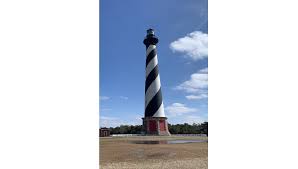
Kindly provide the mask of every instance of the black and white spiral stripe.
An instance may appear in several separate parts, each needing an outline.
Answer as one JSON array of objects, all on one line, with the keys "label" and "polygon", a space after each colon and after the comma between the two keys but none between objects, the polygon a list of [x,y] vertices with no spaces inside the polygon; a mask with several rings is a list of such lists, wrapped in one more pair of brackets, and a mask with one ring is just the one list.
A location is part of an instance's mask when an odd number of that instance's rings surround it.
[{"label": "black and white spiral stripe", "polygon": [[161,87],[159,74],[158,67],[158,62],[156,50],[156,46],[154,45],[148,45],[146,51],[146,74],[145,95],[145,117],[165,117],[164,110],[164,108],[162,98]]}]

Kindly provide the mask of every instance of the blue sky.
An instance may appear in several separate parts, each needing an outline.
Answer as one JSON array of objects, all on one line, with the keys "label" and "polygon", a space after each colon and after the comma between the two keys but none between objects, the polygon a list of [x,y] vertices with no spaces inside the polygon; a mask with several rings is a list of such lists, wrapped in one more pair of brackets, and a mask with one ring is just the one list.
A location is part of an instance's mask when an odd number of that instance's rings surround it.
[{"label": "blue sky", "polygon": [[208,11],[207,0],[165,0],[161,1],[155,0],[148,1],[136,0],[121,1],[111,0],[101,0],[100,3],[100,126],[116,126],[122,124],[142,124],[142,118],[144,114],[145,76],[145,47],[142,42],[146,34],[147,28],[154,28],[156,36],[160,39],[157,45],[157,53],[159,64],[159,68],[165,113],[168,118],[168,122],[172,124],[183,123],[188,123],[208,121]]}]

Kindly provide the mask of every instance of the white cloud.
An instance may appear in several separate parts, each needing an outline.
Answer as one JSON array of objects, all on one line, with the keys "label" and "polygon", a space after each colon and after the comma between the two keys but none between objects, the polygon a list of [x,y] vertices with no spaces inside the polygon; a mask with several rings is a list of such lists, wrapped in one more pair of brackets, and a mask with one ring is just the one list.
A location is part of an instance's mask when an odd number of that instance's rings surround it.
[{"label": "white cloud", "polygon": [[190,124],[197,123],[202,123],[208,120],[207,119],[207,118],[203,116],[193,115],[183,115],[185,116],[181,116],[174,118],[169,118],[168,121],[170,124],[182,124],[186,123]]},{"label": "white cloud", "polygon": [[169,116],[178,116],[182,115],[186,113],[197,112],[198,110],[194,108],[190,108],[185,106],[185,104],[177,103],[173,103],[172,105],[165,107],[165,111],[167,112]]},{"label": "white cloud", "polygon": [[185,97],[189,100],[198,100],[206,98],[208,98],[208,95],[203,93],[204,94],[194,95],[189,95]]},{"label": "white cloud", "polygon": [[128,97],[122,96],[119,97],[124,100],[128,100]]},{"label": "white cloud", "polygon": [[114,120],[119,119],[114,117],[101,116],[100,119],[103,120]]},{"label": "white cloud", "polygon": [[191,124],[196,123],[204,123],[202,122],[207,121],[205,120],[201,117],[200,116],[188,115],[190,116],[185,116],[185,120],[184,118],[185,123]]},{"label": "white cloud", "polygon": [[194,31],[186,36],[175,41],[170,44],[170,49],[174,52],[178,52],[185,53],[187,58],[188,57],[192,59],[192,60],[196,60],[203,59],[208,57],[208,34],[206,34],[200,31]]},{"label": "white cloud", "polygon": [[100,96],[100,100],[109,100],[110,98],[111,97],[104,96]]},{"label": "white cloud", "polygon": [[101,127],[112,127],[117,126],[121,124],[121,122],[118,118],[112,117],[100,116],[100,120],[99,122],[101,123],[99,123]]},{"label": "white cloud", "polygon": [[208,73],[208,67],[204,68],[198,71],[200,73]]},{"label": "white cloud", "polygon": [[182,90],[188,93],[192,93],[192,94],[196,93],[203,92],[207,89],[208,85],[208,74],[205,72],[208,72],[208,69],[206,68],[199,70],[198,73],[195,73],[191,75],[190,79],[175,87],[175,89],[180,90]]},{"label": "white cloud", "polygon": [[[119,118],[115,117],[101,116],[100,117],[100,122],[99,120],[100,127],[116,127],[122,125],[141,125],[142,123],[142,116],[138,115],[134,115],[136,116],[128,117],[128,119]],[[125,113],[128,114],[130,113]]]},{"label": "white cloud", "polygon": [[111,111],[113,109],[107,108],[103,108],[100,110],[104,112],[107,111]]}]

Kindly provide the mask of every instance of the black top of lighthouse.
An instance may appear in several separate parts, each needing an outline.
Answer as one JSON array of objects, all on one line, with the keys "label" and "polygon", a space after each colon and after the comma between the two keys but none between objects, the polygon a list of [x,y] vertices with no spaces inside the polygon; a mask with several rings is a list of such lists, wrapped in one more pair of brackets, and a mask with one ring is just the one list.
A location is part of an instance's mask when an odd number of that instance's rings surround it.
[{"label": "black top of lighthouse", "polygon": [[150,45],[156,45],[158,43],[158,39],[155,35],[154,32],[155,31],[151,28],[147,30],[147,34],[143,42],[146,46],[147,47]]}]

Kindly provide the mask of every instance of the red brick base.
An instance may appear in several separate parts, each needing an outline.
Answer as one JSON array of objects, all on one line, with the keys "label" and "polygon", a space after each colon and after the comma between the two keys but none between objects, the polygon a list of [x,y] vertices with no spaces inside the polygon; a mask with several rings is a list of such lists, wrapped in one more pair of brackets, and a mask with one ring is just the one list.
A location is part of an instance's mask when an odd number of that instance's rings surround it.
[{"label": "red brick base", "polygon": [[170,136],[170,134],[168,130],[168,126],[167,119],[166,117],[146,117],[141,119],[143,119],[143,129],[146,135],[159,135]]}]

